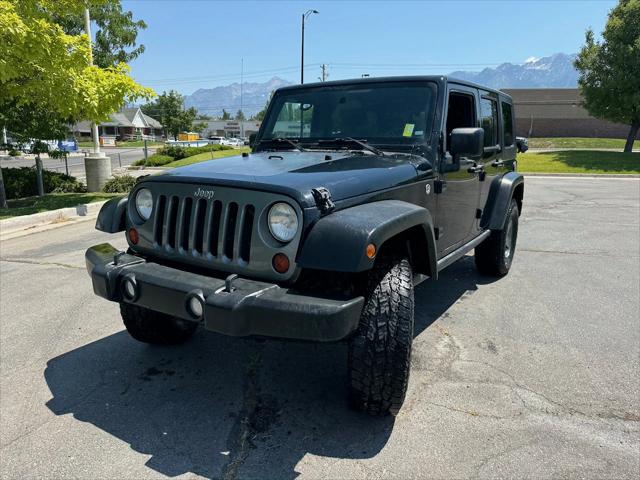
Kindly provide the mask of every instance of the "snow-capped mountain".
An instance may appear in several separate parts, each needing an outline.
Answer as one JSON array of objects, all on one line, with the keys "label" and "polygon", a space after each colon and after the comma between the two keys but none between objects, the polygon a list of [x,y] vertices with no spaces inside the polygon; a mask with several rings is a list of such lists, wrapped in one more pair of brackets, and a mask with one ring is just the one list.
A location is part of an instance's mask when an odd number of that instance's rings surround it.
[{"label": "snow-capped mountain", "polygon": [[523,64],[519,65],[504,63],[495,68],[487,68],[479,72],[457,71],[450,73],[451,77],[467,80],[498,89],[505,88],[549,88],[553,87],[560,88],[573,88],[577,86],[578,73],[573,65],[576,55],[570,55],[562,53],[558,53],[548,57],[540,58],[531,57]]},{"label": "snow-capped mountain", "polygon": [[[202,114],[213,116],[218,116],[222,114],[223,108],[233,116],[241,107],[241,92],[240,83],[234,83],[226,86],[221,86],[209,89],[199,89],[192,94],[185,96],[185,108],[194,107]],[[247,118],[261,110],[265,105],[269,98],[272,91],[283,86],[289,85],[292,83],[278,77],[274,77],[264,83],[260,83],[244,82],[242,95],[243,99],[242,103],[243,112]]]}]

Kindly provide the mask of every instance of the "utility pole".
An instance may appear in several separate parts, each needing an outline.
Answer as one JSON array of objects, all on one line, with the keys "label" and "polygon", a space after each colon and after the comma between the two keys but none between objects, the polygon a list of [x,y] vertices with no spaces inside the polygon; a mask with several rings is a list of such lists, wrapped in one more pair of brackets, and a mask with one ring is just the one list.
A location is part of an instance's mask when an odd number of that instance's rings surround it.
[{"label": "utility pole", "polygon": [[325,82],[328,77],[327,66],[326,64],[323,64],[320,66],[321,70],[321,75],[320,80],[321,82]]},{"label": "utility pole", "polygon": [[[92,192],[96,191],[100,191],[112,174],[110,157],[106,157],[104,153],[100,151],[98,131],[98,125],[92,121],[93,152],[85,157],[85,171],[87,187],[88,191]],[[90,25],[90,18],[89,9],[85,7],[85,33],[87,34],[89,42],[89,66],[93,65],[92,52],[92,41]]]}]

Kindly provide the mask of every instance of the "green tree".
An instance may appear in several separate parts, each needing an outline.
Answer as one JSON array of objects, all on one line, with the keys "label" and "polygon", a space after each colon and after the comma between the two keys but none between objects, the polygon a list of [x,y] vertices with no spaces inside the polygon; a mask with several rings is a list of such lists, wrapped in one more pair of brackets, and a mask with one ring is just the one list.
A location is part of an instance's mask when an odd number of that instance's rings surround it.
[{"label": "green tree", "polygon": [[122,62],[104,69],[97,65],[91,65],[92,53],[90,39],[84,34],[67,34],[59,22],[66,16],[81,16],[87,4],[91,9],[104,4],[110,0],[0,0],[0,92],[0,128],[5,127],[15,136],[39,139],[57,138],[51,130],[62,124],[66,125],[80,120],[101,121],[107,118],[110,113],[119,109],[125,102],[154,96],[154,91],[137,84],[129,75],[129,67]]},{"label": "green tree", "polygon": [[584,99],[584,106],[593,116],[615,122],[629,124],[630,128],[624,151],[631,152],[636,137],[640,128],[640,0],[620,0],[617,6],[611,10],[600,42],[595,40],[593,31],[589,29],[586,33],[586,41],[575,61],[575,66],[580,73],[578,83]]},{"label": "green tree", "polygon": [[222,113],[221,120],[230,120],[231,118],[231,114],[224,109],[223,109]]},{"label": "green tree", "polygon": [[[140,86],[129,75],[129,68],[124,62],[106,69],[88,63],[91,57],[90,42],[86,35],[68,35],[54,19],[69,14],[79,15],[87,3],[83,0],[0,0],[0,49],[2,53],[0,64],[0,111],[10,105],[37,105],[39,111],[47,111],[60,118],[89,120],[98,122],[107,118],[109,113],[117,111],[124,102],[153,96],[153,90]],[[106,0],[91,0],[91,5],[102,3]]]},{"label": "green tree", "polygon": [[156,100],[141,107],[142,111],[146,114],[159,120],[163,126],[167,135],[171,135],[175,140],[181,131],[190,131],[194,129],[194,123],[198,115],[197,110],[192,107],[188,109],[184,109],[184,97],[175,90],[162,93]]},{"label": "green tree", "polygon": [[242,110],[238,110],[235,116],[235,120],[242,121],[246,120],[246,118],[244,113]]},{"label": "green tree", "polygon": [[63,140],[68,136],[71,119],[66,119],[53,112],[43,110],[36,104],[29,104],[21,105],[11,104],[0,112],[0,123],[10,125],[12,138],[20,144],[32,143],[31,153],[36,154],[36,163],[38,190],[40,196],[44,195],[42,166],[40,154],[49,152],[49,146],[42,140]]},{"label": "green tree", "polygon": [[[139,20],[134,20],[132,11],[123,11],[120,0],[103,0],[97,3],[89,4],[89,9],[92,22],[96,25],[95,38],[93,45],[93,60],[96,65],[102,68],[108,68],[123,63],[128,63],[135,59],[143,53],[145,49],[144,45],[136,43],[138,32],[147,28],[146,22]],[[78,35],[84,33],[84,14],[75,12],[70,12],[55,18],[67,34]]]}]

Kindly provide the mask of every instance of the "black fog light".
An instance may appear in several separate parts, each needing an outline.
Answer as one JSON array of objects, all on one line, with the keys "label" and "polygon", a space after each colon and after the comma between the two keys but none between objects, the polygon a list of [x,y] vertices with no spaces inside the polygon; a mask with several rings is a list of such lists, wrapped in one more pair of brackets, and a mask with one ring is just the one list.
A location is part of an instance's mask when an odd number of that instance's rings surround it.
[{"label": "black fog light", "polygon": [[195,319],[202,319],[204,314],[204,307],[205,303],[203,293],[201,290],[196,290],[189,293],[186,298],[186,302],[185,307],[188,313]]},{"label": "black fog light", "polygon": [[126,300],[131,301],[131,302],[136,300],[138,296],[139,292],[138,286],[135,277],[130,274],[124,277],[122,281],[121,286],[122,293]]}]

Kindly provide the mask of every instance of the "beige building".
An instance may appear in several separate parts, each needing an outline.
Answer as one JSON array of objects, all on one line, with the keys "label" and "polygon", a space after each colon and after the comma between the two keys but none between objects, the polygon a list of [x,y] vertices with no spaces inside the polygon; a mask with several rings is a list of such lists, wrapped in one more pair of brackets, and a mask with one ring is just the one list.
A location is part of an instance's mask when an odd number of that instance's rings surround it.
[{"label": "beige building", "polygon": [[503,91],[512,97],[514,101],[516,118],[516,132],[518,136],[533,137],[589,137],[612,138],[626,138],[629,131],[628,125],[614,123],[592,117],[581,105],[582,99],[578,89],[564,88],[533,88],[529,89],[503,89]]}]

